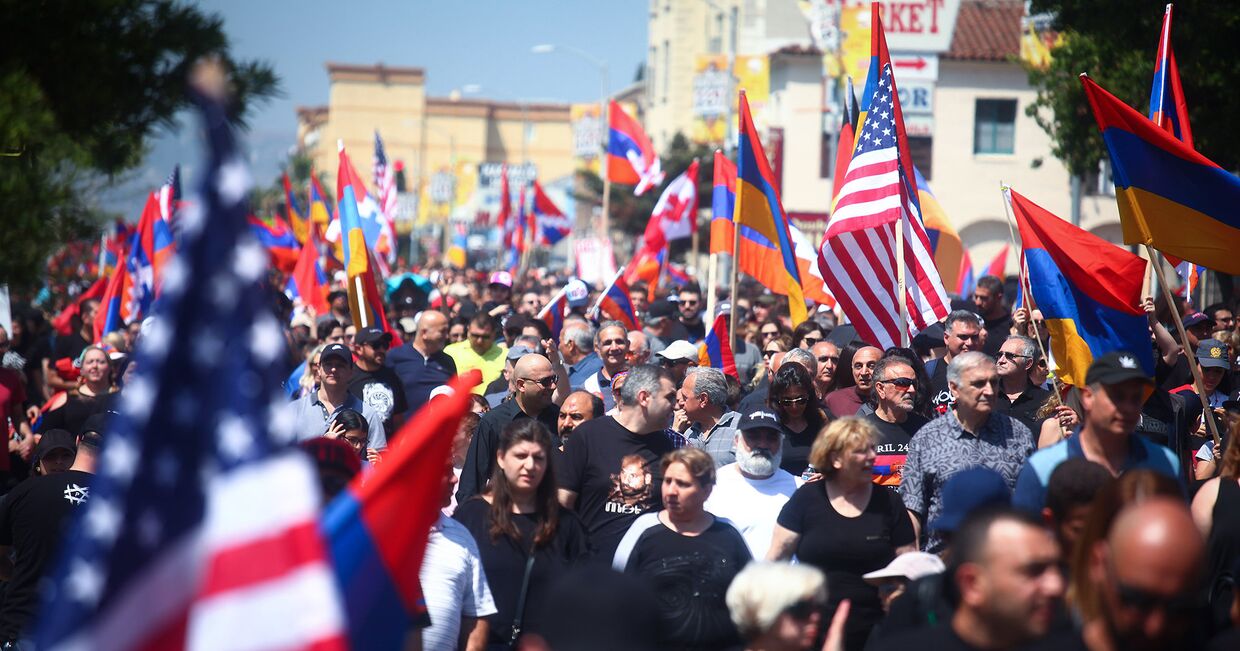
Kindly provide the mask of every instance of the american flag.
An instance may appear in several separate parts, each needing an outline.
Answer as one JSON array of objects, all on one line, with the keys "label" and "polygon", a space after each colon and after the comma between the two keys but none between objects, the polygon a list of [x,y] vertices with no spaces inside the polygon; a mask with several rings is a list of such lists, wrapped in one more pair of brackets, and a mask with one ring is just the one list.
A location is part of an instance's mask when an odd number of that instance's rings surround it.
[{"label": "american flag", "polygon": [[166,182],[159,188],[159,205],[161,217],[166,221],[172,222],[176,212],[180,207],[180,202],[182,197],[179,165],[175,165]]},{"label": "american flag", "polygon": [[915,332],[948,315],[948,304],[911,188],[901,169],[897,134],[904,126],[896,121],[898,99],[889,62],[884,67],[864,122],[836,204],[819,249],[819,264],[825,283],[863,339],[884,348],[899,344],[901,330],[909,325],[899,323],[899,307],[896,296],[897,274],[895,252],[897,223],[903,228],[908,316]]},{"label": "american flag", "polygon": [[248,231],[246,198],[253,181],[237,147],[222,101],[194,94],[206,122],[209,157],[198,199],[181,211],[183,246],[166,268],[154,322],[141,334],[134,375],[120,395],[119,412],[110,422],[88,502],[70,530],[44,598],[34,637],[38,649],[305,649],[344,649],[343,616],[317,523],[319,496],[315,474],[301,453],[288,447],[295,433],[278,390],[285,345],[282,331],[269,307],[267,254]]},{"label": "american flag", "polygon": [[[395,226],[394,222],[397,208],[397,196],[394,167],[388,162],[382,140],[377,129],[375,133],[374,158],[374,183],[377,190],[377,196],[380,209],[391,233],[395,234]],[[395,245],[391,251],[395,252]]]}]

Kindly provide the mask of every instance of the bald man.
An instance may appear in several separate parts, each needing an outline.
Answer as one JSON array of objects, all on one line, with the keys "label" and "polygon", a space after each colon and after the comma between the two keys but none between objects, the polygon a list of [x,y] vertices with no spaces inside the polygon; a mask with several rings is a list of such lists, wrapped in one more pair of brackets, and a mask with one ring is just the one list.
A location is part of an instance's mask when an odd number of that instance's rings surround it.
[{"label": "bald man", "polygon": [[873,387],[873,371],[883,352],[878,347],[867,346],[857,350],[852,359],[851,369],[847,371],[852,373],[855,385],[838,389],[828,393],[823,402],[835,417],[855,416],[861,407],[869,400]]},{"label": "bald man", "polygon": [[580,390],[572,393],[566,398],[560,408],[558,420],[558,430],[561,448],[572,432],[583,423],[602,416],[605,412],[604,404],[601,398],[587,391]]},{"label": "bald man", "polygon": [[549,432],[557,432],[559,409],[554,401],[555,392],[561,380],[562,374],[553,369],[551,362],[542,354],[532,353],[519,358],[514,365],[510,381],[514,389],[510,399],[483,415],[471,443],[461,475],[457,496],[458,503],[463,503],[465,499],[482,492],[491,476],[500,434],[509,423],[524,418],[534,418],[546,426]]},{"label": "bald man", "polygon": [[401,381],[408,408],[405,413],[412,416],[429,400],[431,391],[435,388],[445,384],[458,373],[453,358],[443,352],[447,342],[448,322],[447,317],[439,311],[428,310],[421,313],[416,319],[415,334],[411,345],[398,347],[388,352],[383,363],[386,367],[393,369]]}]

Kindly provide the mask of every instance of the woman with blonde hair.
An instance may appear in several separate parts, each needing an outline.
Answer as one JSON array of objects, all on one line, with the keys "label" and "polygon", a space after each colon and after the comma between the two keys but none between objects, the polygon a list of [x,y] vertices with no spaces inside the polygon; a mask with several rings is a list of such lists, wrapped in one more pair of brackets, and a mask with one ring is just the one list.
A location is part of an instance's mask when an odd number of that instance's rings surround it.
[{"label": "woman with blonde hair", "polygon": [[[816,567],[779,562],[756,562],[750,564],[736,576],[727,592],[726,601],[732,620],[745,642],[745,651],[803,651],[814,648],[822,625],[822,613],[827,597],[826,577]],[[842,634],[842,627],[848,609],[842,606],[832,623],[826,648],[834,648]]]},{"label": "woman with blonde hair", "polygon": [[818,567],[827,577],[832,590],[825,609],[833,613],[844,599],[851,601],[851,613],[845,626],[845,650],[863,649],[872,629],[882,619],[883,611],[877,589],[862,578],[867,573],[884,568],[899,554],[916,549],[912,519],[897,494],[874,485],[872,480],[877,432],[872,424],[856,416],[835,420],[819,434],[811,449],[810,462],[822,474],[823,480],[808,482],[796,490],[779,514],[767,560],[788,560],[795,554],[801,563]]},{"label": "woman with blonde hair", "polygon": [[45,411],[39,425],[39,433],[55,429],[62,429],[76,435],[91,415],[108,411],[113,401],[115,389],[115,375],[111,360],[106,350],[97,344],[85,347],[74,364],[80,370],[79,383],[77,387],[68,393],[63,405],[53,410]]}]

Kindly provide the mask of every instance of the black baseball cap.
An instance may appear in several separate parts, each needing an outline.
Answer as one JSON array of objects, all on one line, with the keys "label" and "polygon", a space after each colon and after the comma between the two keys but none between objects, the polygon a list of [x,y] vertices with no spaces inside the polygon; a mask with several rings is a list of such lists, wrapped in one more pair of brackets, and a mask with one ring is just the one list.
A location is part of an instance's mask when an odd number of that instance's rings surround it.
[{"label": "black baseball cap", "polygon": [[385,347],[391,343],[392,339],[391,334],[377,327],[372,326],[358,329],[354,337],[354,342],[359,345],[368,344],[379,344]]},{"label": "black baseball cap", "polygon": [[337,343],[333,343],[325,347],[320,354],[320,364],[324,363],[330,357],[335,357],[345,361],[348,365],[352,365],[353,360],[351,352],[348,347],[343,344]]},{"label": "black baseball cap", "polygon": [[1115,385],[1129,380],[1138,379],[1149,385],[1153,386],[1153,380],[1146,374],[1135,354],[1123,351],[1114,351],[1094,360],[1088,370],[1086,376],[1086,384],[1092,384]]},{"label": "black baseball cap", "polygon": [[43,433],[32,457],[32,465],[37,465],[46,454],[56,449],[65,449],[75,453],[77,448],[76,439],[73,434],[66,430],[60,429],[52,429]]},{"label": "black baseball cap", "polygon": [[771,411],[765,410],[756,410],[745,415],[740,419],[737,429],[742,432],[763,429],[770,429],[782,432],[781,424],[777,415]]},{"label": "black baseball cap", "polygon": [[1184,316],[1182,323],[1185,328],[1191,328],[1207,321],[1213,324],[1215,321],[1201,312],[1197,311]]},{"label": "black baseball cap", "polygon": [[671,318],[678,314],[678,311],[672,303],[666,300],[657,300],[649,304],[646,321],[649,322],[664,318]]}]

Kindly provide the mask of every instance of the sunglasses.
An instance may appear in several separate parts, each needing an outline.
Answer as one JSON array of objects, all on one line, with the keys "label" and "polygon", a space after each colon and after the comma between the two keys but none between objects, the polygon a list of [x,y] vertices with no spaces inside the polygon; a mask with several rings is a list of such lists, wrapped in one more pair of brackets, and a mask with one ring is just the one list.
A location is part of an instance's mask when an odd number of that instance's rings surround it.
[{"label": "sunglasses", "polygon": [[877,381],[880,383],[890,384],[902,389],[908,389],[914,387],[916,383],[915,379],[899,377]]},{"label": "sunglasses", "polygon": [[539,379],[531,378],[520,378],[523,380],[537,383],[544,388],[551,388],[557,385],[558,381],[557,377],[553,375]]},{"label": "sunglasses", "polygon": [[665,358],[660,360],[661,367],[669,368],[674,367],[681,364],[689,364],[691,360],[679,359],[667,359]]},{"label": "sunglasses", "polygon": [[780,405],[788,407],[802,405],[807,402],[807,397],[801,396],[802,397],[790,398],[782,398],[777,401]]},{"label": "sunglasses", "polygon": [[1032,356],[1018,354],[1006,351],[1000,351],[997,356],[1001,359],[1005,359],[1011,361],[1015,361],[1019,359],[1028,359]]},{"label": "sunglasses", "polygon": [[814,599],[804,599],[794,603],[783,610],[783,613],[787,614],[792,618],[799,621],[804,621],[809,619],[815,612],[819,612],[823,605]]},{"label": "sunglasses", "polygon": [[803,345],[807,347],[812,347],[823,340],[820,338],[806,337],[802,339]]},{"label": "sunglasses", "polygon": [[775,331],[762,331],[761,334],[765,337],[775,337],[779,335],[779,331],[777,330]]},{"label": "sunglasses", "polygon": [[762,356],[765,358],[769,358],[781,351],[771,350],[765,350],[767,351],[763,351]]}]

